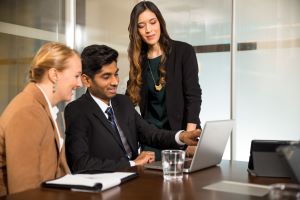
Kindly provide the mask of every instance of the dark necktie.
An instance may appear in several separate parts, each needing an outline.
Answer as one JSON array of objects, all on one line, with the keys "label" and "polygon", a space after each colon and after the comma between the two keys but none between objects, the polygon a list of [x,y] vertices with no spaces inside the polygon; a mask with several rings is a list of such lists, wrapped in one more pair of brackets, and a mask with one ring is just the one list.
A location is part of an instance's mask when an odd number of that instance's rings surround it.
[{"label": "dark necktie", "polygon": [[108,116],[108,120],[110,123],[118,139],[120,140],[121,144],[123,144],[123,148],[125,151],[128,157],[131,157],[131,151],[126,139],[124,135],[122,140],[122,137],[121,137],[116,124],[114,115],[113,111],[111,107],[108,107],[105,112]]},{"label": "dark necktie", "polygon": [[108,107],[105,112],[108,116],[108,120],[110,123],[112,127],[115,132],[115,134],[116,132],[119,138],[120,138],[118,131],[117,126],[115,122],[114,115],[111,107]]}]

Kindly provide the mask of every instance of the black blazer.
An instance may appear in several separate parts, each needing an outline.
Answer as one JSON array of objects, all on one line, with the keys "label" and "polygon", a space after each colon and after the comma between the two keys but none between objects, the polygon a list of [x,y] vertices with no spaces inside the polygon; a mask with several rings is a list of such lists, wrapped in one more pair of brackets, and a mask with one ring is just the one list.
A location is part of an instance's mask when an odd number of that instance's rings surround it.
[{"label": "black blazer", "polygon": [[[166,61],[166,105],[168,121],[172,130],[186,129],[186,123],[195,123],[199,129],[200,127],[200,121],[199,117],[202,100],[201,98],[202,92],[199,84],[198,73],[198,66],[195,52],[192,46],[183,42],[171,40],[171,48]],[[141,98],[140,105],[141,115],[144,117],[146,112],[148,103],[147,77],[147,62],[145,59],[142,63],[142,76],[143,84],[140,92]]]},{"label": "black blazer", "polygon": [[[66,156],[70,168],[73,173],[105,171],[114,171],[131,166],[130,165],[129,161],[119,140],[113,135],[113,130],[105,115],[97,104],[90,95],[88,91],[78,99],[68,104],[65,109],[66,135]],[[124,95],[117,95],[110,100],[119,126],[122,130],[132,151],[132,159],[135,159],[138,155],[139,142],[140,142],[159,148],[179,148],[179,147],[175,140],[176,131],[171,131],[161,130],[143,120],[141,116],[137,113],[128,97]]]}]

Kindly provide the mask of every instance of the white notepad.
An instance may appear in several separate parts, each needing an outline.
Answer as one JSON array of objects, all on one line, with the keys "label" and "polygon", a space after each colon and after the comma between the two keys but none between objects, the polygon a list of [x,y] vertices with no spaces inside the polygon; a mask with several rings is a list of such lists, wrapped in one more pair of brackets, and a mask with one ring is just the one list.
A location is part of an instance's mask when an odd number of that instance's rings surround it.
[{"label": "white notepad", "polygon": [[137,173],[127,172],[116,172],[112,173],[90,174],[68,174],[60,178],[44,182],[43,185],[44,187],[63,188],[67,188],[76,191],[80,190],[81,191],[103,191],[118,185],[131,179],[137,177]]}]

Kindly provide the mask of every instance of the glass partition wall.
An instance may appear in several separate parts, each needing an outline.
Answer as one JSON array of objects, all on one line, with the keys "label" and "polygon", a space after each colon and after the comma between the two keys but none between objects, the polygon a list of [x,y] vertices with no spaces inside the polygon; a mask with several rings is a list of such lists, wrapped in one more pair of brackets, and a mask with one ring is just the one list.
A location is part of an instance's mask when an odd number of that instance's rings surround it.
[{"label": "glass partition wall", "polygon": [[163,1],[155,0],[165,17],[170,35],[175,39],[186,41],[193,45],[196,51],[199,65],[199,79],[203,92],[203,100],[200,117],[203,125],[207,120],[227,119],[232,118],[237,122],[223,158],[247,161],[249,157],[250,145],[252,139],[280,140],[300,140],[300,128],[297,123],[300,119],[300,81],[298,77],[300,73],[299,57],[300,53],[300,1],[296,0],[250,0],[222,0],[213,0],[209,1],[203,0],[189,0],[185,1],[175,0],[169,0]]},{"label": "glass partition wall", "polygon": [[[197,55],[199,67],[199,79],[203,94],[203,101],[200,115],[202,126],[209,120],[235,119],[236,125],[224,155],[224,159],[248,160],[251,139],[262,139],[300,140],[300,129],[297,122],[300,122],[300,80],[298,76],[300,72],[299,60],[300,50],[300,0],[238,0],[163,0],[152,0],[160,9],[166,21],[169,34],[173,39],[187,42],[194,46]],[[0,5],[0,113],[8,103],[26,85],[28,68],[33,56],[41,45],[48,41],[58,41],[66,43],[74,37],[71,46],[81,52],[84,47],[91,44],[107,44],[119,51],[120,84],[119,93],[124,93],[128,76],[129,64],[127,56],[127,47],[129,42],[127,29],[131,10],[138,0],[125,1],[95,0],[22,0],[1,0]],[[77,91],[76,98],[83,93],[84,89]],[[73,28],[68,26],[70,19],[73,24]]]},{"label": "glass partition wall", "polygon": [[300,58],[300,0],[254,0],[248,1],[244,0],[236,1],[236,15],[235,22],[236,32],[237,52],[235,58],[235,109],[234,114],[236,121],[236,131],[233,146],[234,160],[248,160],[249,150],[251,140],[256,139],[289,140],[300,140],[300,128],[299,124],[300,118]]},{"label": "glass partition wall", "polygon": [[0,112],[2,112],[10,100],[19,92],[20,92],[28,81],[28,72],[30,63],[33,57],[42,44],[48,41],[59,41],[64,42],[65,24],[65,2],[62,0],[44,1],[36,0],[25,0],[21,1],[15,0],[1,0],[0,3],[0,70]]}]

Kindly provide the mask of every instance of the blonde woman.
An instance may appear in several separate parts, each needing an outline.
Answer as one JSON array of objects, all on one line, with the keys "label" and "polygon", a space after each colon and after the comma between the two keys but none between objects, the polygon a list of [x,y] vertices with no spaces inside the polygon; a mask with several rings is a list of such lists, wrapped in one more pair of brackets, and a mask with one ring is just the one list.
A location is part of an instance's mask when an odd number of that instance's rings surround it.
[{"label": "blonde woman", "polygon": [[59,102],[71,100],[73,90],[81,86],[81,80],[80,78],[82,69],[79,55],[73,50],[63,44],[57,43],[46,43],[39,49],[32,62],[29,74],[30,83],[11,101],[2,114],[0,120],[0,195],[15,193],[30,189],[39,187],[43,181],[56,178],[70,172],[65,159],[63,132],[61,132],[56,120],[58,110],[56,106]]}]

